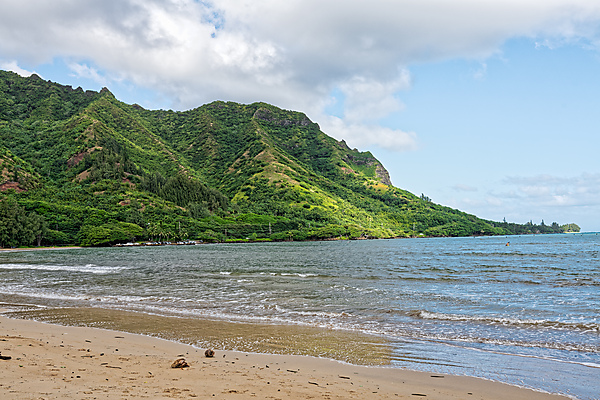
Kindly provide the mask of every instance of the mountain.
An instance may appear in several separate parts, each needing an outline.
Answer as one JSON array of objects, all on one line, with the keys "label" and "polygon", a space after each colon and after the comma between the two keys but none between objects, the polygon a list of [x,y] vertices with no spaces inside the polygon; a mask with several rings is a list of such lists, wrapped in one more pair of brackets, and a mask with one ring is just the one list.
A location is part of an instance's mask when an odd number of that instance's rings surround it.
[{"label": "mountain", "polygon": [[0,144],[0,191],[4,192],[9,189],[12,189],[18,192],[26,191],[39,185],[39,181],[40,177],[38,173],[34,171],[30,164],[15,156],[5,147]]},{"label": "mountain", "polygon": [[[451,208],[438,205],[393,186],[386,168],[370,153],[358,151],[328,136],[303,113],[284,110],[265,103],[243,104],[218,101],[187,111],[148,110],[118,101],[107,88],[95,93],[46,81],[35,75],[25,78],[13,73],[0,71],[0,199],[30,214],[42,217],[43,222],[34,236],[46,244],[64,244],[101,245],[134,239],[198,239],[213,241],[244,239],[301,240],[307,239],[485,235],[519,233],[526,226],[487,221]],[[14,236],[0,231],[0,244],[25,244]]]}]

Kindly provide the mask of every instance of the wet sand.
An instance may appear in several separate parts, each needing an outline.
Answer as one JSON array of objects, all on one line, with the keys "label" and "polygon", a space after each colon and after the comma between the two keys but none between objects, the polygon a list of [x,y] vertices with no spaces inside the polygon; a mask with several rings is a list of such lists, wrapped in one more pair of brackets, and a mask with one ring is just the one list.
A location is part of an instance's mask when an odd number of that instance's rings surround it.
[{"label": "wet sand", "polygon": [[[68,327],[37,322],[0,317],[0,352],[2,356],[10,356],[11,360],[0,360],[0,399],[116,399],[139,398],[159,399],[166,398],[233,399],[442,399],[528,399],[566,399],[561,396],[547,394],[481,379],[424,373],[388,368],[355,366],[313,357],[257,354],[216,350],[213,358],[205,358],[204,349],[156,338],[95,328]],[[190,368],[171,368],[171,364],[178,358],[184,358],[190,364]]]}]

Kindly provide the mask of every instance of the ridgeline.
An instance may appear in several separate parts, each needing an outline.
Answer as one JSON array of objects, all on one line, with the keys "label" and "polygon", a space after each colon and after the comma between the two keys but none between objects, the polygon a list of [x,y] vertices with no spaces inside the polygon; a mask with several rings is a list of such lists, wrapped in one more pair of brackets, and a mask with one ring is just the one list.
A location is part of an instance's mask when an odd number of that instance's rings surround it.
[{"label": "ridgeline", "polygon": [[13,73],[0,71],[0,247],[76,244],[87,246],[107,245],[136,240],[299,240],[381,238],[424,236],[456,236],[562,232],[575,226],[521,224],[487,221],[457,210],[435,204],[424,196],[419,197],[393,186],[385,167],[369,152],[360,152],[328,136],[302,113],[283,110],[265,103],[243,104],[218,101],[184,112],[145,109],[118,101],[107,88],[95,93],[46,81],[35,75],[25,78]]}]

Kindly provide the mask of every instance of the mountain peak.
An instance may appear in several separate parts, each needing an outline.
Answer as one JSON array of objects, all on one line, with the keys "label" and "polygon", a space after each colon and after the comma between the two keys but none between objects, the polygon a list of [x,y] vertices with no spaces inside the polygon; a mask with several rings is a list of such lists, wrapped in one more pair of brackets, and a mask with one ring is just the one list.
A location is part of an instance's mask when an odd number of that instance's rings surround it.
[{"label": "mountain peak", "polygon": [[306,115],[302,113],[282,112],[276,113],[271,105],[269,108],[262,106],[257,109],[252,118],[264,122],[283,127],[293,126],[291,125],[306,127],[313,123]]},{"label": "mountain peak", "polygon": [[108,96],[114,98],[116,97],[112,94],[112,93],[107,87],[103,87],[100,91],[99,94],[101,95]]}]

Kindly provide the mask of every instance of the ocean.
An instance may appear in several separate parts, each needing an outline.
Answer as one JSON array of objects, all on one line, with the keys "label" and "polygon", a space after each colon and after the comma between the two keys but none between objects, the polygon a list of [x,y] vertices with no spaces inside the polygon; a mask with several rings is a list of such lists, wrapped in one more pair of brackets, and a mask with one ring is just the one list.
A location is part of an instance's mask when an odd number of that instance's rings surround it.
[{"label": "ocean", "polygon": [[479,377],[565,395],[584,400],[600,399],[600,234],[566,234],[526,236],[229,244],[182,246],[66,249],[0,252],[0,308],[3,315],[66,324],[109,328],[162,337],[204,347],[325,357],[351,363]]}]

